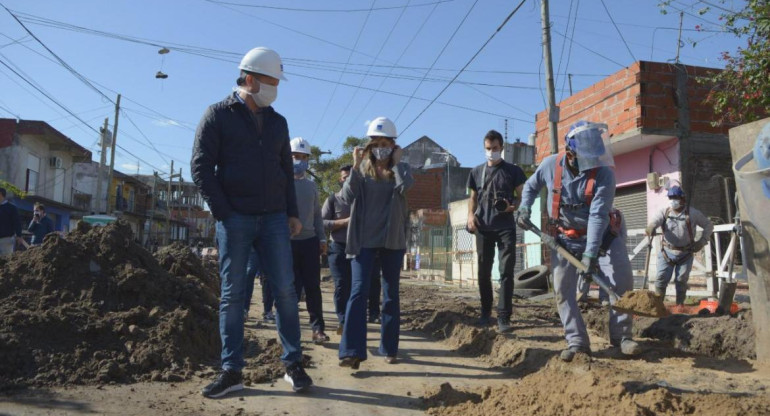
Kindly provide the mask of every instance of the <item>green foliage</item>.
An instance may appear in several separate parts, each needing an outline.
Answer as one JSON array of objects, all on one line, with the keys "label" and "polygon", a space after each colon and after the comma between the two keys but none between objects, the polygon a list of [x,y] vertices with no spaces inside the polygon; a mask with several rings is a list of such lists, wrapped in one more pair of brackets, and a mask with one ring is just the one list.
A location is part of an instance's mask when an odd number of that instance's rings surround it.
[{"label": "green foliage", "polygon": [[26,197],[26,192],[22,191],[21,189],[6,181],[7,180],[0,179],[0,187],[7,189],[5,190],[11,192],[17,197],[22,199]]},{"label": "green foliage", "polygon": [[[719,15],[718,19],[723,23],[722,29],[746,41],[746,45],[733,52],[723,51],[720,58],[725,64],[724,71],[700,78],[698,82],[712,89],[706,101],[712,105],[718,118],[713,124],[731,123],[738,124],[757,120],[770,114],[770,0],[749,0],[742,4],[742,8],[733,10],[728,7],[726,0],[719,0],[719,4],[713,3],[697,12],[701,15],[712,13]],[[672,0],[660,2],[661,12],[665,12]],[[699,24],[696,29],[703,29]],[[730,7],[735,3],[729,2]]]},{"label": "green foliage", "polygon": [[315,146],[311,146],[311,170],[316,179],[316,183],[319,191],[319,198],[322,204],[330,194],[336,192],[340,189],[339,182],[339,174],[340,168],[346,165],[352,165],[353,161],[352,156],[353,149],[358,146],[364,146],[368,141],[368,139],[349,136],[343,144],[343,152],[340,156],[329,158],[321,159],[321,150]]}]

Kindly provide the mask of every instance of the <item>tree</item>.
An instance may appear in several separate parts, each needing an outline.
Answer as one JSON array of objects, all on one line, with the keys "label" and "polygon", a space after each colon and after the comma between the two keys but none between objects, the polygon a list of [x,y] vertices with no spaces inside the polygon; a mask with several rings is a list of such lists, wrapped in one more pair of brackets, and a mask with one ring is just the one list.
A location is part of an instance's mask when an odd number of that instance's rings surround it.
[{"label": "tree", "polygon": [[[707,100],[713,107],[718,118],[714,124],[731,123],[744,123],[756,120],[770,114],[770,0],[748,0],[738,11],[725,7],[725,0],[719,0],[719,5],[714,2],[701,2],[708,6],[699,10],[700,16],[712,13],[719,15],[719,20],[724,23],[723,29],[746,41],[746,47],[739,47],[736,52],[723,51],[720,58],[725,64],[724,70],[699,79],[701,83],[709,86],[711,90]],[[660,2],[664,14],[671,0]],[[695,29],[702,30],[702,25],[697,25]]]},{"label": "tree", "polygon": [[315,178],[319,192],[319,198],[322,204],[329,195],[339,190],[339,172],[342,167],[346,165],[352,165],[353,161],[352,156],[353,149],[358,146],[363,146],[368,142],[368,138],[360,138],[349,135],[343,145],[343,153],[337,157],[331,158],[321,159],[321,150],[315,146],[311,146],[311,171]]}]

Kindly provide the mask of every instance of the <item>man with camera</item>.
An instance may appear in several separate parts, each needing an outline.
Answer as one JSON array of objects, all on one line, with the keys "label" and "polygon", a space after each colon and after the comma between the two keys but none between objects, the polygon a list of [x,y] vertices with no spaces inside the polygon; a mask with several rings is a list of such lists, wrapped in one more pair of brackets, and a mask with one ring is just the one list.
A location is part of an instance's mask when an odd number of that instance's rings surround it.
[{"label": "man with camera", "polygon": [[31,246],[37,246],[42,244],[45,236],[56,231],[52,220],[46,216],[45,206],[37,202],[34,206],[34,211],[33,218],[28,227],[28,229],[33,235],[31,241]]},{"label": "man with camera", "polygon": [[491,272],[494,261],[495,247],[499,252],[498,256],[500,283],[497,311],[498,332],[508,332],[512,330],[511,322],[514,268],[515,262],[516,226],[514,215],[517,206],[517,195],[521,195],[526,176],[521,168],[502,159],[503,137],[498,131],[490,130],[483,139],[487,162],[474,168],[469,175],[467,187],[470,191],[470,199],[467,226],[468,231],[475,234],[478,259],[478,282],[481,300],[481,317],[478,324],[485,326],[491,324],[491,313],[493,296],[492,291]]}]

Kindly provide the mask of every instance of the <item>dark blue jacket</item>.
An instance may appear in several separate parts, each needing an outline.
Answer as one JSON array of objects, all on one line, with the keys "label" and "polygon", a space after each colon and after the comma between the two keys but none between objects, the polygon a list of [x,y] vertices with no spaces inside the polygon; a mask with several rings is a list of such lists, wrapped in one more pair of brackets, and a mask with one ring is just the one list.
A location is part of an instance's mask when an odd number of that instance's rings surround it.
[{"label": "dark blue jacket", "polygon": [[294,185],[293,161],[291,155],[287,120],[271,107],[262,108],[263,124],[260,134],[255,120],[247,106],[239,101],[233,93],[222,101],[207,108],[197,128],[191,163],[192,177],[216,219],[223,220],[235,212],[247,215],[254,215],[284,212],[290,217],[298,217],[298,213]]},{"label": "dark blue jacket", "polygon": [[15,236],[19,237],[22,235],[21,226],[21,220],[18,214],[17,207],[9,202],[0,204],[0,238],[10,237]]},{"label": "dark blue jacket", "polygon": [[31,240],[31,244],[36,245],[42,244],[45,236],[55,231],[55,228],[52,220],[48,216],[43,216],[37,224],[34,220],[30,222],[28,229],[33,235]]}]

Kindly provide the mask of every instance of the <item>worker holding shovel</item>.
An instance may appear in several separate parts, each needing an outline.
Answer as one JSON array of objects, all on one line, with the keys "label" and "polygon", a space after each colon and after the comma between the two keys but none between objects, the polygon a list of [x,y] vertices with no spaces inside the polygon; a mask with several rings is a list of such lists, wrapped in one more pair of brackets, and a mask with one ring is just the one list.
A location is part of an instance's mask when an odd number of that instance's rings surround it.
[{"label": "worker holding shovel", "polygon": [[[588,273],[608,281],[613,304],[617,296],[633,288],[633,276],[624,273],[600,274],[598,259],[605,233],[609,232],[610,214],[615,192],[614,160],[610,151],[605,145],[607,138],[607,125],[580,121],[571,127],[566,137],[566,151],[547,157],[525,184],[520,207],[517,213],[517,221],[523,229],[533,229],[529,219],[533,202],[543,187],[547,187],[549,198],[547,204],[553,238],[546,235],[544,241],[549,239],[558,250],[552,250],[551,259],[558,310],[565,332],[568,348],[562,351],[560,358],[564,361],[571,362],[577,353],[590,354],[590,340],[576,300],[576,292],[579,270],[575,263]],[[632,320],[629,314],[610,310],[610,339],[613,345],[621,348],[621,352],[626,355],[634,355],[641,352],[640,346],[632,340],[631,326]],[[625,255],[626,251],[618,246],[623,244],[622,238],[613,238],[605,251],[612,261],[613,256]],[[573,258],[580,257],[580,264]]]}]

